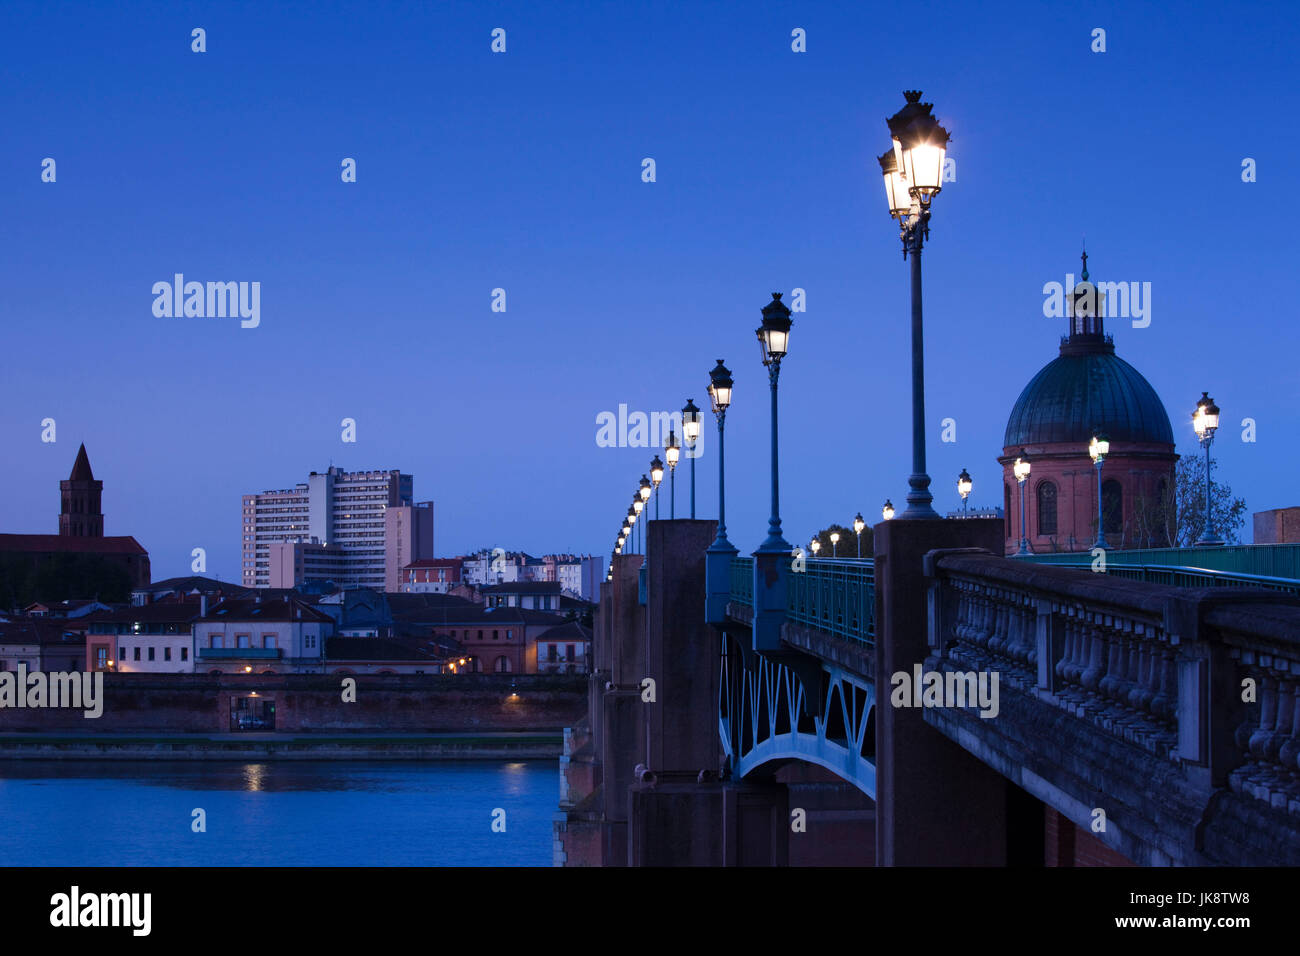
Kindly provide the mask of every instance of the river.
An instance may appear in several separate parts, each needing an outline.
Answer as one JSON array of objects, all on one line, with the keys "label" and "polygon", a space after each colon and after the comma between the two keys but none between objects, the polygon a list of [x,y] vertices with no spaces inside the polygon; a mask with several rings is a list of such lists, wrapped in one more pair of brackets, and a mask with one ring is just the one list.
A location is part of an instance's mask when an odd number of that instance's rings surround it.
[{"label": "river", "polygon": [[[275,761],[271,762],[207,761],[168,762],[9,760],[0,765],[0,866],[550,866],[553,818],[558,800],[558,770],[555,761]],[[207,832],[195,832],[196,808],[203,811]]]}]

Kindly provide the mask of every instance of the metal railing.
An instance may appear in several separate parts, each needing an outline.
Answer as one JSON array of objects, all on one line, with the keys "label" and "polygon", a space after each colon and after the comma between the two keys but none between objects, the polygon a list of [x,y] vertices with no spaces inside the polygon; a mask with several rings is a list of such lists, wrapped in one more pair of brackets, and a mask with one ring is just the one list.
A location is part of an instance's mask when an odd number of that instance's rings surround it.
[{"label": "metal railing", "polygon": [[[1260,544],[1211,547],[1137,549],[1110,549],[1106,551],[1106,563],[1134,566],[1170,566],[1268,578],[1300,580],[1300,544]],[[1090,565],[1094,557],[1090,550],[1032,555],[1021,560],[1054,565]]]},{"label": "metal railing", "polygon": [[[846,639],[869,644],[874,640],[874,562],[867,559],[806,559],[795,563],[789,576],[787,601],[788,619]],[[753,561],[752,557],[735,557],[731,562],[731,601],[753,607]]]},{"label": "metal railing", "polygon": [[1208,587],[1241,587],[1262,588],[1300,596],[1300,580],[1259,575],[1241,574],[1203,568],[1140,564],[1113,564],[1108,561],[1105,572],[1111,576],[1179,587],[1203,588]]}]

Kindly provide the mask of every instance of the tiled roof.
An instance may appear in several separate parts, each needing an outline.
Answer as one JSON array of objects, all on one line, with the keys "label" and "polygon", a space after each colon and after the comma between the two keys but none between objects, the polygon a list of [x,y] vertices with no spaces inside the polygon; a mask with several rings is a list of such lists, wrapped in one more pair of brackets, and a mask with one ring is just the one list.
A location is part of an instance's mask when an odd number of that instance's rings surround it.
[{"label": "tiled roof", "polygon": [[147,551],[131,536],[89,537],[69,536],[53,534],[0,534],[0,552],[34,552],[125,554],[148,555]]},{"label": "tiled roof", "polygon": [[[333,622],[333,618],[302,600],[263,600],[259,602],[254,599],[227,599],[209,609],[209,614],[197,620],[205,622],[237,621],[242,622],[262,621],[291,622],[299,620],[310,623],[324,623]],[[301,619],[297,616],[301,610]]]},{"label": "tiled roof", "polygon": [[64,644],[85,644],[85,631],[68,629],[62,620],[31,619],[26,621],[0,622],[0,643],[8,644],[25,643],[36,643],[41,645]]},{"label": "tiled roof", "polygon": [[592,640],[592,631],[575,621],[570,621],[543,632],[537,637],[537,641],[565,641],[588,642]]}]

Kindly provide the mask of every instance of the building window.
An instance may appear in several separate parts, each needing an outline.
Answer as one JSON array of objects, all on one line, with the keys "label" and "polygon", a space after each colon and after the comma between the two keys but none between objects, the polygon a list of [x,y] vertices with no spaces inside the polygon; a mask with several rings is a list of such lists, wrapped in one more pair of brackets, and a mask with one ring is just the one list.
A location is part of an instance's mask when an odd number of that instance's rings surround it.
[{"label": "building window", "polygon": [[1055,535],[1057,531],[1057,487],[1052,481],[1043,481],[1038,485],[1037,494],[1038,534],[1043,535]]},{"label": "building window", "polygon": [[137,645],[133,650],[133,661],[141,661],[141,648]]},{"label": "building window", "polygon": [[506,640],[508,641],[512,640],[512,629],[506,629]]},{"label": "building window", "polygon": [[223,648],[224,644],[224,638],[222,634],[218,633],[209,633],[209,647],[215,649]]},{"label": "building window", "polygon": [[236,637],[237,644],[236,645],[237,648],[250,648],[251,646],[250,635],[246,634],[238,634]]},{"label": "building window", "polygon": [[151,645],[148,649],[148,656],[147,654],[148,661],[155,661],[155,647]]},{"label": "building window", "polygon": [[172,661],[172,648],[169,646],[164,648],[164,661]]},{"label": "building window", "polygon": [[510,659],[503,655],[497,658],[495,664],[495,670],[498,672],[511,672]]},{"label": "building window", "polygon": [[277,638],[275,634],[263,634],[262,639],[262,646],[266,649],[274,649],[277,645]]},{"label": "building window", "polygon": [[179,650],[181,650],[180,661],[184,662],[188,660],[188,647],[183,647]]},{"label": "building window", "polygon": [[567,644],[566,647],[565,660],[571,662],[575,660],[575,644]]},{"label": "building window", "polygon": [[100,669],[106,668],[108,659],[108,647],[104,646],[96,646],[96,667]]},{"label": "building window", "polygon": [[494,641],[499,640],[499,631],[494,629],[492,632],[492,638]]},{"label": "building window", "polygon": [[[1112,479],[1102,483],[1102,509],[1104,525],[1104,529],[1107,534],[1121,534],[1123,525],[1123,498],[1122,487],[1119,481]],[[1117,542],[1111,542],[1113,547]]]}]

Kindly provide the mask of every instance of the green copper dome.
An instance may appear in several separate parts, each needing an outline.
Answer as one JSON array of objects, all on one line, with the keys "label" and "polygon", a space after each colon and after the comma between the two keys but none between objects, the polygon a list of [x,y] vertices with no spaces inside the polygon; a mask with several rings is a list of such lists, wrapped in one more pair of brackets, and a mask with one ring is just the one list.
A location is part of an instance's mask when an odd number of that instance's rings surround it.
[{"label": "green copper dome", "polygon": [[1079,341],[1085,336],[1075,336],[1061,347],[1061,355],[1042,369],[1025,387],[1011,412],[1004,436],[1004,448],[1047,443],[1074,443],[1084,448],[1096,431],[1105,431],[1112,442],[1174,444],[1171,424],[1164,407],[1152,386],[1135,368],[1114,354],[1114,349],[1108,340]]}]

